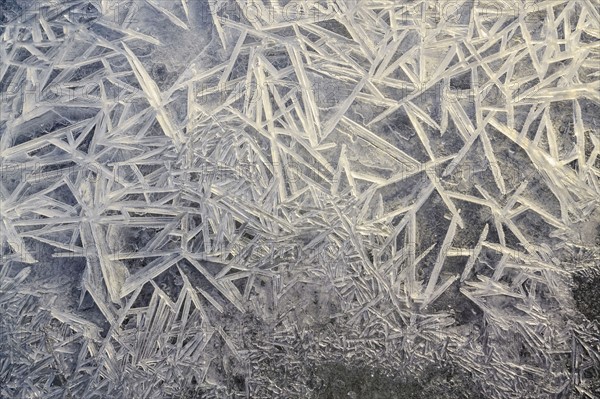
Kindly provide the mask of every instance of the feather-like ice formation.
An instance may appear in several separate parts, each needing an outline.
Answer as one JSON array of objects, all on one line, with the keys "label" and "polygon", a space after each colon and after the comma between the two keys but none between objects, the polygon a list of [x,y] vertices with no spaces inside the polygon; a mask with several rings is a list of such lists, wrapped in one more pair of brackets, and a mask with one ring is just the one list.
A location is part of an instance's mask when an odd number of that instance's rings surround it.
[{"label": "feather-like ice formation", "polygon": [[[480,398],[598,397],[600,374],[599,320],[586,320],[572,299],[573,275],[593,276],[599,265],[600,187],[600,9],[592,0],[512,1],[333,1],[229,0],[9,1],[0,5],[0,248],[0,396],[10,398],[184,397],[196,393],[207,397],[304,398],[317,395],[319,387],[305,383],[319,366],[336,359],[420,378],[430,365],[449,365],[470,379]],[[298,381],[279,378],[289,371]]]}]

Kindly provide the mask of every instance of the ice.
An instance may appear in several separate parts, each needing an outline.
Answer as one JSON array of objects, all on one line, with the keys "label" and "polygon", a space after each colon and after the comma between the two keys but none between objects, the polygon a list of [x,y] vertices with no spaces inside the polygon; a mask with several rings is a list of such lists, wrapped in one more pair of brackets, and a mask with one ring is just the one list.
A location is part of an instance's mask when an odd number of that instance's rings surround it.
[{"label": "ice", "polygon": [[[598,116],[600,109],[600,10],[589,0],[512,1],[156,0],[60,0],[32,2],[8,0],[0,5],[0,398],[119,397],[316,398],[333,388],[319,385],[332,362],[386,374],[401,386],[385,397],[395,397],[417,380],[424,397],[600,397],[600,354],[597,310],[581,309],[577,281],[593,281],[600,263],[600,148]],[[431,378],[431,367],[467,380],[459,394],[447,387],[451,379]],[[339,397],[374,397],[360,388],[337,385]]]}]

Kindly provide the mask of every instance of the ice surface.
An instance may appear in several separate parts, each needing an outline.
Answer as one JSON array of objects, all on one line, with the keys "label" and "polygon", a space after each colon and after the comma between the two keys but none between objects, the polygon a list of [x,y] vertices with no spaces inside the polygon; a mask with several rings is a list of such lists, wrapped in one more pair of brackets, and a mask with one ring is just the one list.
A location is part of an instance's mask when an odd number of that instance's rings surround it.
[{"label": "ice surface", "polygon": [[[0,397],[13,398],[245,398],[317,398],[332,392],[328,363],[343,364],[396,378],[392,393],[370,392],[343,384],[335,388],[341,397],[404,397],[417,380],[426,396],[529,398],[600,397],[600,315],[582,307],[577,282],[594,280],[600,267],[600,6],[591,0],[495,1],[68,0],[12,1],[0,3],[0,220],[2,254],[0,266]],[[432,369],[451,372],[460,389],[430,375]]]}]

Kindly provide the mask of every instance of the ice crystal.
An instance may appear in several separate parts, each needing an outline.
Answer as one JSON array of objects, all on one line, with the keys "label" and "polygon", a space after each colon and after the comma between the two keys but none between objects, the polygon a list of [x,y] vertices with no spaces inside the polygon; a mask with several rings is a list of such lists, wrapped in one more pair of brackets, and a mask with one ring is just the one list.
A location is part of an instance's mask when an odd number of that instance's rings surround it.
[{"label": "ice crystal", "polygon": [[0,276],[0,396],[10,398],[200,397],[303,398],[320,395],[313,370],[336,361],[420,381],[432,367],[448,367],[468,379],[480,396],[493,398],[596,397],[600,394],[600,346],[597,320],[577,308],[571,287],[580,279],[592,278],[599,268],[600,188],[600,8],[591,0],[398,1],[162,0],[47,0],[3,2],[0,36],[0,218],[2,254]]}]

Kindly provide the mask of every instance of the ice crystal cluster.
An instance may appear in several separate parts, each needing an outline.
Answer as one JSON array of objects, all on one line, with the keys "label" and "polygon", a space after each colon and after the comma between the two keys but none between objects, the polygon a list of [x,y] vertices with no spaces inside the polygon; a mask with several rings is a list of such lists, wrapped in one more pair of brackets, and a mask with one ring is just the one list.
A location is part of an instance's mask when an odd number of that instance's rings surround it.
[{"label": "ice crystal cluster", "polygon": [[[592,297],[598,300],[600,257],[600,5],[592,0],[1,0],[0,5],[0,216],[1,238],[0,289],[0,398],[494,398],[600,398],[600,315]],[[342,365],[367,378],[389,381],[390,391],[382,392],[384,383],[353,383],[333,373]]]}]

